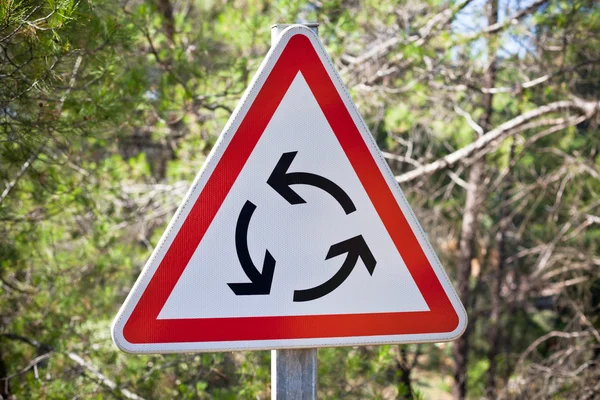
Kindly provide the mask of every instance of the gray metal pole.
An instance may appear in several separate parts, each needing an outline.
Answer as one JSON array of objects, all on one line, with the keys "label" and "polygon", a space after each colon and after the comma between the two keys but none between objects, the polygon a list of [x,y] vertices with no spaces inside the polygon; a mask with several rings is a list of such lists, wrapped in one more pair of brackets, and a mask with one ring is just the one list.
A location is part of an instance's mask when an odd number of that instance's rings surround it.
[{"label": "gray metal pole", "polygon": [[[273,400],[316,400],[317,396],[317,348],[310,348],[308,349],[296,349],[272,350],[271,355],[271,396]],[[271,44],[274,45],[281,32],[290,24],[276,24],[271,26]],[[316,33],[318,33],[318,23],[307,23],[302,24],[310,28]]]},{"label": "gray metal pole", "polygon": [[310,348],[308,349],[298,349],[272,350],[271,357],[271,398],[274,400],[315,400],[317,397],[317,348]]}]

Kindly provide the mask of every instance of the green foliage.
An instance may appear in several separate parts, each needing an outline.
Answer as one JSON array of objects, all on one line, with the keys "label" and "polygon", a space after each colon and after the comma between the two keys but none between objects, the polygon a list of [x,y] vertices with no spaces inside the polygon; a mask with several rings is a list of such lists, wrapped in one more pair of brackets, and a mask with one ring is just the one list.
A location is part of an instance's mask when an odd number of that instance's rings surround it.
[{"label": "green foliage", "polygon": [[[129,390],[145,398],[226,399],[270,397],[270,352],[134,356],[121,353],[113,345],[108,331],[112,320],[269,47],[270,24],[317,20],[322,23],[319,34],[381,148],[409,160],[389,162],[396,175],[436,160],[473,142],[479,136],[472,125],[480,123],[484,113],[482,81],[489,60],[487,41],[498,51],[496,86],[502,89],[492,97],[491,129],[540,106],[572,97],[598,101],[599,6],[592,1],[551,1],[496,35],[472,35],[465,27],[485,14],[480,2],[459,10],[457,2],[328,1],[232,1],[1,0],[0,4],[0,378],[10,376],[8,387],[0,379],[0,394],[24,398],[121,398],[120,390]],[[486,397],[490,360],[496,360],[505,385],[509,378],[530,379],[532,391],[544,389],[522,369],[516,371],[516,356],[541,336],[557,330],[599,328],[597,304],[600,293],[596,264],[600,255],[598,213],[600,157],[597,117],[591,116],[575,125],[544,135],[545,125],[533,126],[498,142],[484,157],[486,166],[476,253],[471,281],[472,345],[469,351],[469,394]],[[443,344],[320,349],[319,354],[319,397],[325,399],[444,398],[451,390],[452,346]],[[469,161],[465,159],[450,167],[402,185],[451,276],[455,275]],[[503,288],[503,353],[489,358],[489,306],[498,257],[497,237],[506,231],[507,279]],[[556,398],[570,398],[587,380],[576,377],[556,384]],[[550,360],[562,343],[552,339],[537,346],[532,356]],[[89,369],[74,362],[69,354],[78,354],[119,387],[112,390]],[[409,363],[419,354],[410,373],[410,388],[403,380],[403,353]],[[542,117],[556,120],[575,116],[574,110],[561,110]],[[502,206],[508,194],[510,223],[502,222]],[[443,25],[428,24],[449,14],[450,6],[457,14]],[[552,71],[552,77],[537,85],[522,85]],[[511,51],[520,40],[528,51]],[[546,267],[541,249],[551,249]],[[49,357],[24,370],[36,357]],[[563,282],[576,282],[556,292]],[[575,347],[589,350],[589,341]],[[516,5],[500,2],[508,10]]]},{"label": "green foliage", "polygon": [[469,378],[469,392],[475,396],[484,396],[486,392],[486,373],[489,367],[489,361],[485,359],[479,359],[476,363],[472,363],[469,367],[467,374]]}]

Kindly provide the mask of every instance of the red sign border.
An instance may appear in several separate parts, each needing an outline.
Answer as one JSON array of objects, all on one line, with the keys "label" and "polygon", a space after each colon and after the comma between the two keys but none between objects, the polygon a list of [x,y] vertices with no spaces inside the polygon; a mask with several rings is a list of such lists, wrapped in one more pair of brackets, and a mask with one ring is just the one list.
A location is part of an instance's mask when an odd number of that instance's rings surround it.
[{"label": "red sign border", "polygon": [[[413,231],[332,80],[309,38],[303,34],[295,34],[289,40],[207,181],[184,222],[123,327],[123,336],[130,344],[248,341],[375,336],[446,333],[455,330],[459,324],[459,317]],[[431,311],[360,314],[290,316],[248,317],[188,319],[157,319],[160,312],[254,148],[298,72],[301,72],[380,217]]]}]

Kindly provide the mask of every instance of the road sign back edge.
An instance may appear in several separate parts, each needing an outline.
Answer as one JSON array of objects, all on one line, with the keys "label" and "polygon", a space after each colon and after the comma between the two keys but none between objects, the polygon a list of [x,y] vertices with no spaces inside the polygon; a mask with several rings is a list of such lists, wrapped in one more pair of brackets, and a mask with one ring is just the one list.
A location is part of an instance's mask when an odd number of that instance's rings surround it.
[{"label": "road sign back edge", "polygon": [[[318,38],[310,29],[300,25],[295,25],[284,30],[278,41],[270,50],[228,122],[218,140],[140,275],[116,317],[111,328],[114,343],[122,350],[131,353],[158,353],[200,351],[219,351],[288,348],[323,347],[394,343],[438,342],[453,340],[462,334],[466,327],[467,319],[466,313],[437,257],[382,155],[327,54]],[[302,35],[309,39],[370,153],[413,233],[458,317],[456,328],[448,332],[410,334],[292,339],[203,342],[129,343],[123,333],[124,327],[158,268],[223,154],[247,113],[280,56],[292,37]]]}]

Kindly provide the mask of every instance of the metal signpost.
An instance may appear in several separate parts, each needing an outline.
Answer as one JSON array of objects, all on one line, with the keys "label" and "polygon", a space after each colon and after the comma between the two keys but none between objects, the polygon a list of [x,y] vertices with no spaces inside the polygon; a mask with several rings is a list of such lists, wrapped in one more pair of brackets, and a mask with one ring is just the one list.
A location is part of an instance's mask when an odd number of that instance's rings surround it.
[{"label": "metal signpost", "polygon": [[128,353],[162,353],[249,350],[272,350],[272,395],[278,399],[315,399],[317,390],[317,347],[451,341],[461,335],[466,326],[466,313],[426,237],[318,37],[317,24],[273,26],[271,48],[114,321],[111,334],[117,346]]},{"label": "metal signpost", "polygon": [[272,358],[271,363],[271,387],[272,399],[283,400],[311,400],[316,399],[317,393],[317,348],[310,348],[308,349],[297,349],[275,350],[271,351]]}]

